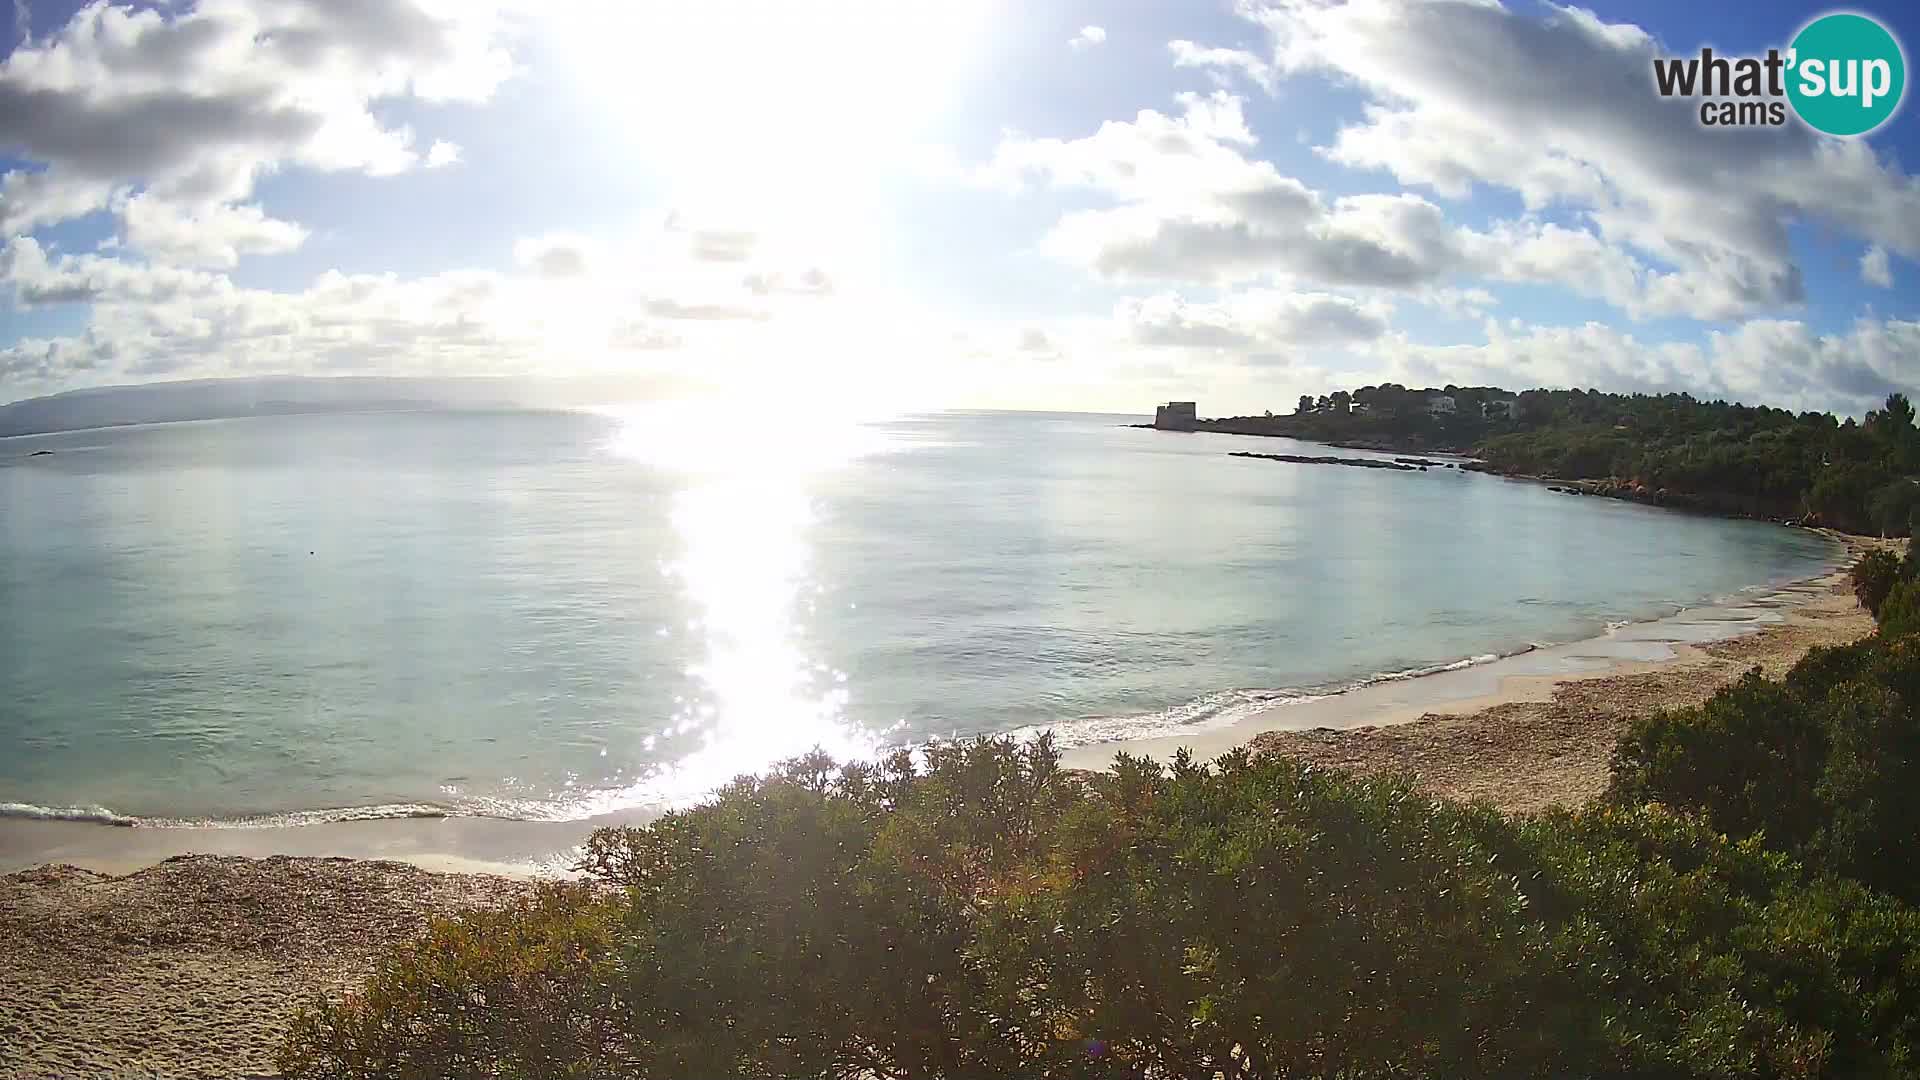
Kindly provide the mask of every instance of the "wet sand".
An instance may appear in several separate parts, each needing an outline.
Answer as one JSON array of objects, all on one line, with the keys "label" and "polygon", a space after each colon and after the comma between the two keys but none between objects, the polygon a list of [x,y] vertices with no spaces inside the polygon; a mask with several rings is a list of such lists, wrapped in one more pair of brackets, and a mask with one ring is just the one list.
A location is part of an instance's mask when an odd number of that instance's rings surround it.
[{"label": "wet sand", "polygon": [[[1385,684],[1302,704],[1267,709],[1219,730],[1187,737],[1085,747],[1066,754],[1068,765],[1098,769],[1119,751],[1163,759],[1185,745],[1203,760],[1238,745],[1349,771],[1410,773],[1425,790],[1446,797],[1484,800],[1510,812],[1530,813],[1555,806],[1576,807],[1600,795],[1607,785],[1612,749],[1631,718],[1661,709],[1698,704],[1754,667],[1777,677],[1814,647],[1848,643],[1871,633],[1875,624],[1852,595],[1845,568],[1872,547],[1903,551],[1906,542],[1834,535],[1847,548],[1838,565],[1825,574],[1732,604],[1691,609],[1662,620],[1622,628],[1605,639],[1546,649],[1483,666],[1395,684]],[[1653,646],[1653,656],[1634,656],[1641,645]]]},{"label": "wet sand", "polygon": [[1399,723],[1383,717],[1381,723],[1343,730],[1274,731],[1250,739],[1255,752],[1280,754],[1349,771],[1411,773],[1426,791],[1456,799],[1483,799],[1510,812],[1534,812],[1554,806],[1576,807],[1601,795],[1608,784],[1611,751],[1632,718],[1662,709],[1698,704],[1756,666],[1776,678],[1815,646],[1845,644],[1871,632],[1873,623],[1843,584],[1833,584],[1831,594],[1793,610],[1785,619],[1754,634],[1699,646],[1684,646],[1672,662],[1623,664],[1604,676],[1567,678],[1521,677],[1507,681],[1501,693]]}]

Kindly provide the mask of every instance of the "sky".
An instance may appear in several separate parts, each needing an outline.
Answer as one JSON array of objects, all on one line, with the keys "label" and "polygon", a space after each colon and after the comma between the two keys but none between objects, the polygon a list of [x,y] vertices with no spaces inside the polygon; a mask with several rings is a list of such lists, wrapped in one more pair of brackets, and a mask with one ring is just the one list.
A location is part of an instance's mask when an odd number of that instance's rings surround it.
[{"label": "sky", "polygon": [[[1838,139],[1803,126],[1703,128],[1697,104],[1655,94],[1653,58],[1782,48],[1827,5],[1634,0],[1586,8],[1520,0],[817,0],[181,0],[162,4],[14,2],[0,73],[0,402],[82,387],[198,377],[303,374],[632,376],[651,391],[795,408],[1019,408],[1141,412],[1160,399],[1198,399],[1203,415],[1289,410],[1298,396],[1381,382],[1673,392],[1856,415],[1920,381],[1920,116],[1911,101],[1870,135]],[[1920,44],[1920,6],[1880,0],[1848,5]]]}]

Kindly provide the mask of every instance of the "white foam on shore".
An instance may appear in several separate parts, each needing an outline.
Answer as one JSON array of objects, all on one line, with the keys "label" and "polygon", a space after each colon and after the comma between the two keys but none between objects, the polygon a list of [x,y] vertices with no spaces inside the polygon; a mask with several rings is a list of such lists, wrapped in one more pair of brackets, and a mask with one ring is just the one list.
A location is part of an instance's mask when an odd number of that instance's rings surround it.
[{"label": "white foam on shore", "polygon": [[165,828],[252,828],[297,826],[335,822],[441,818],[452,816],[494,816],[481,814],[461,814],[448,808],[421,804],[400,804],[304,810],[216,819],[181,819],[161,817],[142,817],[119,813],[105,807],[56,807],[25,803],[0,803],[0,819],[79,822],[126,827]]},{"label": "white foam on shore", "polygon": [[137,824],[137,819],[116,813],[104,807],[52,807],[26,803],[7,802],[0,804],[0,819],[82,822],[120,826]]}]

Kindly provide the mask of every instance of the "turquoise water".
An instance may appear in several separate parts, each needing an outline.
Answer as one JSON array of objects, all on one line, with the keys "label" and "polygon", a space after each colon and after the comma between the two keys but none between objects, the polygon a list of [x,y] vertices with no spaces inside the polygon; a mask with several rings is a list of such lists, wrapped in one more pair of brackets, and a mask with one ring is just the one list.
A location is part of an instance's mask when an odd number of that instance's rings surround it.
[{"label": "turquoise water", "polygon": [[721,427],[697,415],[655,408],[617,413],[407,413],[250,419],[0,439],[0,800],[6,813],[192,820],[450,812],[564,819],[681,799],[818,743],[843,756],[950,735],[1053,726],[1066,742],[1181,731],[1266,701],[1601,633],[1608,625],[1816,572],[1831,546],[1801,530],[1675,514],[1451,470],[1405,473],[1232,459],[1227,451],[1302,452],[1290,441],[1130,430],[1125,416],[949,413],[864,425],[768,418]]}]

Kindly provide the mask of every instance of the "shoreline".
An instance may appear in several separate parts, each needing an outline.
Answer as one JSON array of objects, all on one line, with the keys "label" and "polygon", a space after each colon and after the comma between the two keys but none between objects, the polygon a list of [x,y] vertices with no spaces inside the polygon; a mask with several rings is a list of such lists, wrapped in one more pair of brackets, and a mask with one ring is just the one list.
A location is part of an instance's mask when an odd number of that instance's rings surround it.
[{"label": "shoreline", "polygon": [[[1198,420],[1195,428],[1160,428],[1150,422],[1127,426],[1184,434],[1220,434],[1260,438],[1273,438],[1381,455],[1400,460],[1396,455],[1433,455],[1453,459],[1450,466],[1492,477],[1540,485],[1564,494],[1596,497],[1728,520],[1747,520],[1805,528],[1827,533],[1835,531],[1825,526],[1796,519],[1778,506],[1758,506],[1751,500],[1732,499],[1710,492],[1647,488],[1619,477],[1565,478],[1506,470],[1492,466],[1477,455],[1477,445],[1435,445],[1419,437],[1366,436],[1329,439],[1282,430],[1290,417],[1230,417]],[[1232,456],[1273,458],[1300,461],[1300,456],[1241,453]]]},{"label": "shoreline", "polygon": [[[1260,752],[1281,751],[1326,764],[1365,770],[1401,765],[1419,774],[1429,754],[1415,752],[1418,739],[1450,737],[1432,733],[1438,721],[1496,709],[1551,706],[1561,687],[1698,666],[1720,642],[1752,638],[1767,643],[1760,651],[1806,650],[1798,635],[1779,635],[1777,625],[1829,594],[1859,553],[1883,541],[1811,529],[1836,545],[1831,563],[1815,576],[1756,588],[1752,595],[1685,607],[1665,616],[1618,625],[1597,636],[1503,655],[1465,659],[1405,677],[1387,677],[1324,693],[1242,709],[1223,722],[1202,723],[1175,733],[1082,743],[1062,749],[1063,767],[1105,770],[1118,752],[1167,760],[1183,747],[1205,761],[1244,744]],[[476,873],[522,878],[570,876],[579,846],[600,827],[644,824],[659,814],[651,808],[626,810],[585,819],[554,821],[449,814],[286,822],[144,825],[96,820],[21,817],[0,819],[0,876],[35,867],[65,865],[121,876],[185,855],[393,860],[441,873]],[[1434,789],[1448,794],[1491,795],[1509,809],[1537,809],[1535,797],[1498,798],[1498,782],[1440,785]],[[1872,624],[1842,586],[1843,600],[1861,622],[1842,633],[1868,633]],[[1537,787],[1517,777],[1520,788]]]},{"label": "shoreline", "polygon": [[[1575,653],[1607,638],[1548,649],[1430,678],[1479,675],[1482,682],[1436,701],[1412,702],[1384,692],[1377,701],[1347,701],[1313,715],[1296,706],[1267,708],[1202,739],[1155,739],[1100,746],[1108,754],[1123,752],[1165,760],[1183,743],[1202,761],[1241,744],[1258,754],[1279,753],[1313,764],[1361,773],[1407,773],[1430,794],[1465,800],[1484,800],[1509,813],[1536,813],[1556,806],[1577,807],[1600,795],[1607,785],[1612,747],[1631,719],[1657,710],[1698,704],[1754,667],[1775,678],[1815,647],[1849,643],[1873,632],[1874,622],[1853,597],[1846,572],[1858,555],[1875,548],[1898,549],[1903,542],[1820,531],[1843,546],[1836,563],[1820,575],[1783,585],[1745,604],[1696,606],[1664,619],[1619,628],[1626,641],[1651,640],[1670,647],[1663,658],[1606,657],[1582,670],[1551,672],[1494,669],[1544,653]],[[1693,641],[1663,641],[1657,630],[1716,622],[1728,631]],[[1081,756],[1066,764],[1101,768]],[[1360,698],[1374,686],[1341,697]],[[1752,616],[1721,622],[1743,610]]]},{"label": "shoreline", "polygon": [[[47,1077],[125,1072],[157,1077],[266,1076],[292,1013],[315,995],[338,995],[361,982],[391,946],[415,938],[432,917],[506,905],[530,895],[536,878],[566,874],[565,856],[594,826],[632,823],[635,814],[587,821],[531,822],[476,818],[395,819],[256,828],[123,828],[98,823],[15,821],[0,829],[0,1076]],[[1228,724],[1168,738],[1089,744],[1062,753],[1068,767],[1105,768],[1119,751],[1163,757],[1186,745],[1204,759],[1237,744],[1357,772],[1408,771],[1432,794],[1490,801],[1520,814],[1588,800],[1604,790],[1613,740],[1631,717],[1654,708],[1696,702],[1756,664],[1776,675],[1814,646],[1854,640],[1873,629],[1845,582],[1851,559],[1882,541],[1833,536],[1845,546],[1825,573],[1758,593],[1740,604],[1698,606],[1661,619],[1621,626],[1598,638],[1257,711]]]}]

